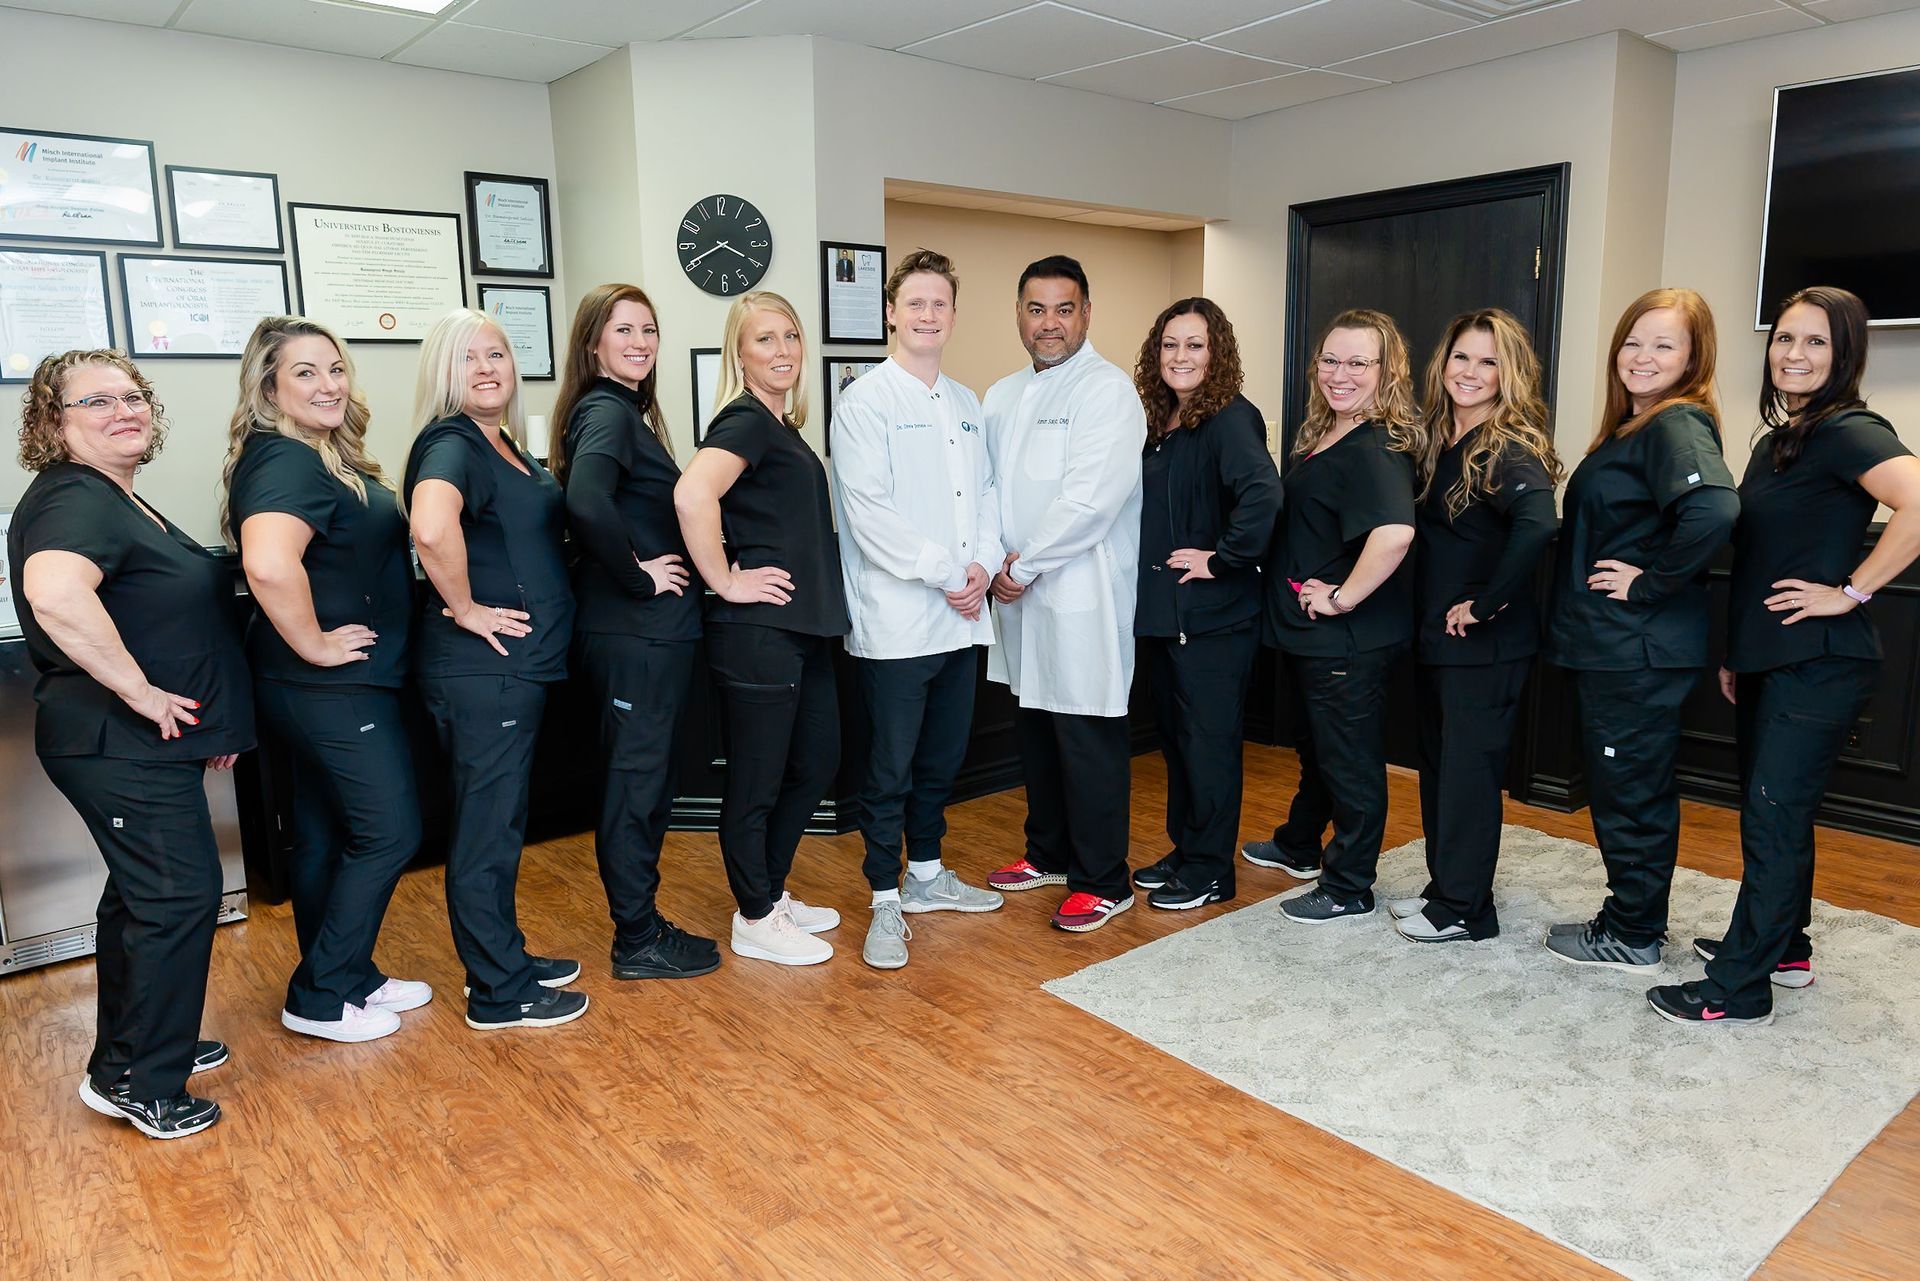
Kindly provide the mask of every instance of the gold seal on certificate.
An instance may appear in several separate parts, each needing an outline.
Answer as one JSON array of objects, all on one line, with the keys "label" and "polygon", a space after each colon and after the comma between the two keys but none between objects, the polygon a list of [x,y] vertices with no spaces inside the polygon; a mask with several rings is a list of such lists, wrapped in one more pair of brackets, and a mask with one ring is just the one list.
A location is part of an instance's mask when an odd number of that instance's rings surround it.
[{"label": "gold seal on certificate", "polygon": [[438,317],[465,304],[465,279],[458,214],[318,205],[290,202],[287,207],[301,314],[329,326],[348,341],[420,342]]}]

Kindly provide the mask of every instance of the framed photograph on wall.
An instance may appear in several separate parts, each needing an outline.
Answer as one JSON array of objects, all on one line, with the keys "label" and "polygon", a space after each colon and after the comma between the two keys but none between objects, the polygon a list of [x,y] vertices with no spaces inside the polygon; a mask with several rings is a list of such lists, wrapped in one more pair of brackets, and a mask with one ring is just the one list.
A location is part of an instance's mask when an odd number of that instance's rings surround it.
[{"label": "framed photograph on wall", "polygon": [[550,278],[554,277],[548,180],[543,178],[467,172],[465,176],[469,234],[469,251],[474,274]]},{"label": "framed photograph on wall", "polygon": [[174,244],[177,248],[231,250],[279,253],[285,251],[276,174],[196,168],[169,165],[165,167]]},{"label": "framed photograph on wall", "polygon": [[162,241],[153,143],[134,139],[0,128],[0,239],[112,243],[161,247]]},{"label": "framed photograph on wall", "polygon": [[367,342],[420,342],[442,314],[466,305],[464,261],[461,250],[460,220],[457,214],[288,202],[287,211],[301,314],[326,324],[345,340]]},{"label": "framed photograph on wall", "polygon": [[714,413],[714,398],[719,385],[721,370],[721,349],[717,347],[691,349],[691,361],[694,435],[696,449],[704,440],[707,426]]},{"label": "framed photograph on wall", "polygon": [[837,397],[858,378],[870,372],[882,362],[882,358],[873,356],[849,357],[828,356],[823,359],[823,397],[826,413],[823,429],[824,453],[831,455],[831,430],[833,409]]},{"label": "framed photograph on wall", "polygon": [[275,260],[157,256],[121,254],[118,259],[130,354],[138,358],[240,358],[251,333],[263,317],[288,314],[290,305],[285,263]]},{"label": "framed photograph on wall", "polygon": [[29,382],[38,364],[45,356],[70,350],[110,348],[114,345],[108,293],[107,256],[103,251],[69,250],[0,250],[0,383]]},{"label": "framed photograph on wall", "polygon": [[884,311],[884,287],[886,276],[885,246],[821,241],[821,291],[823,311],[822,343],[887,345]]},{"label": "framed photograph on wall", "polygon": [[546,286],[507,285],[481,283],[478,287],[479,309],[494,317],[506,334],[513,349],[516,367],[523,381],[554,381],[556,376],[549,290]]}]

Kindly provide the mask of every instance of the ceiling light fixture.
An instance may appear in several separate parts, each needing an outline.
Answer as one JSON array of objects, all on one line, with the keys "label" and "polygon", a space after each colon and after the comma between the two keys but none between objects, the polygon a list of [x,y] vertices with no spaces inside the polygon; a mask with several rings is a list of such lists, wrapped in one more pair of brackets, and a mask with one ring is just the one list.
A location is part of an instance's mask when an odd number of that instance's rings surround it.
[{"label": "ceiling light fixture", "polygon": [[403,11],[431,16],[436,15],[453,5],[456,0],[351,0],[360,6]]}]

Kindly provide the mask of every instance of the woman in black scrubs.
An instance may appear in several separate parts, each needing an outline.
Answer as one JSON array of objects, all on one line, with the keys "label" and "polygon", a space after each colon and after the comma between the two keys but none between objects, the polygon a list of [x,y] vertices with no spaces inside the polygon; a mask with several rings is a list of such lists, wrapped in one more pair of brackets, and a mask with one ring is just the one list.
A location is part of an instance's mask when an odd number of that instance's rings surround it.
[{"label": "woman in black scrubs", "polygon": [[[1695,940],[1694,948],[1708,963],[1705,980],[1651,988],[1648,1001],[1660,1015],[1677,1022],[1765,1023],[1772,1019],[1772,986],[1803,987],[1813,982],[1809,925],[1815,855],[1814,820],[1835,761],[1875,688],[1882,654],[1876,628],[1863,606],[1920,554],[1920,466],[1884,418],[1869,411],[1859,391],[1867,356],[1868,312],[1859,298],[1839,288],[1813,286],[1785,301],[1770,328],[1760,407],[1763,428],[1740,486],[1741,515],[1735,528],[1727,659],[1719,674],[1721,691],[1735,706],[1741,789],[1742,884],[1725,938]],[[1859,551],[1878,503],[1892,508],[1892,516],[1864,560]]]},{"label": "woman in black scrubs", "polygon": [[706,632],[709,663],[720,690],[728,729],[728,770],[720,819],[720,843],[738,910],[733,916],[730,945],[735,954],[790,965],[818,964],[832,957],[832,946],[814,935],[839,925],[839,913],[795,900],[785,885],[804,826],[836,775],[840,746],[833,655],[850,627],[825,469],[800,434],[807,406],[806,352],[802,327],[790,302],[768,291],[736,298],[726,320],[717,411],[674,496],[693,566],[719,598],[709,609]]},{"label": "woman in black scrubs", "polygon": [[454,793],[446,881],[455,946],[467,970],[469,1027],[484,1029],[555,1025],[578,1018],[588,1006],[585,995],[558,990],[579,976],[579,962],[530,955],[516,919],[515,894],[536,739],[549,685],[564,678],[574,610],[563,552],[564,500],[558,482],[518,442],[522,429],[518,378],[507,339],[492,317],[458,309],[437,322],[424,341],[414,415],[423,425],[411,449],[403,485],[415,546],[430,587],[415,632],[414,672],[447,754]]},{"label": "woman in black scrubs", "polygon": [[1564,503],[1548,643],[1550,661],[1573,672],[1579,707],[1579,732],[1595,835],[1607,869],[1609,896],[1593,920],[1551,926],[1545,945],[1556,957],[1571,963],[1645,972],[1659,965],[1678,844],[1679,800],[1675,763],[1681,730],[1681,708],[1706,662],[1708,630],[1707,567],[1731,531],[1740,505],[1722,455],[1713,385],[1716,347],[1713,319],[1703,299],[1691,289],[1656,289],[1636,300],[1622,316],[1613,335],[1607,366],[1612,372],[1599,435],[1569,481]]},{"label": "woman in black scrubs", "polygon": [[76,808],[99,847],[109,873],[96,916],[97,1032],[79,1095],[88,1108],[126,1120],[150,1138],[171,1139],[198,1132],[219,1120],[219,1105],[187,1093],[188,1075],[226,1061],[224,1044],[197,1041],[222,886],[220,858],[205,793],[204,770],[226,769],[253,744],[253,709],[228,568],[135,494],[134,474],[160,450],[167,422],[148,382],[123,353],[70,351],[41,361],[28,388],[20,433],[20,466],[36,474],[13,513],[6,544],[22,630],[37,672],[35,746],[48,777]]},{"label": "woman in black scrubs", "polygon": [[[1246,860],[1320,882],[1313,890],[1283,902],[1282,912],[1305,925],[1369,916],[1387,808],[1384,731],[1387,679],[1411,635],[1410,574],[1403,563],[1414,539],[1413,467],[1422,439],[1405,343],[1391,318],[1374,310],[1351,310],[1337,315],[1319,344],[1306,416],[1293,442],[1294,463],[1284,476],[1285,506],[1279,551],[1266,583],[1266,632],[1281,651],[1295,693],[1301,777],[1287,820],[1269,839],[1244,846]],[[1330,821],[1335,834],[1322,855],[1321,838]]]},{"label": "woman in black scrubs", "polygon": [[655,377],[660,334],[651,301],[630,284],[605,284],[590,290],[577,309],[554,417],[558,425],[549,462],[562,487],[579,556],[572,581],[578,607],[573,651],[598,700],[608,770],[595,848],[614,926],[612,969],[616,979],[675,978],[709,973],[720,965],[714,942],[684,932],[657,912],[658,866],[673,799],[674,743],[690,686],[694,647],[701,633],[700,584],[690,580],[671,494],[681,474],[670,450]]},{"label": "woman in black scrubs", "polygon": [[1233,329],[1221,309],[1207,298],[1189,298],[1169,306],[1155,321],[1136,363],[1135,380],[1150,425],[1145,455],[1135,630],[1152,689],[1168,774],[1166,828],[1173,851],[1132,875],[1154,908],[1187,909],[1236,896],[1233,853],[1241,812],[1244,709],[1262,606],[1260,563],[1270,547],[1282,493],[1259,413],[1240,393],[1244,378]]},{"label": "woman in black scrubs", "polygon": [[261,722],[293,755],[291,895],[302,960],[290,980],[281,1022],[293,1032],[349,1043],[375,1039],[400,1029],[398,1014],[432,1000],[427,983],[385,976],[372,959],[374,944],[393,891],[419,845],[420,824],[410,749],[399,706],[413,601],[406,523],[390,483],[364,447],[369,415],[345,348],[325,326],[285,315],[261,320],[242,355],[239,402],[231,423],[223,524],[240,555],[258,611],[249,625],[246,642]]},{"label": "woman in black scrubs", "polygon": [[1418,897],[1388,903],[1401,936],[1419,943],[1487,939],[1500,933],[1492,893],[1502,822],[1502,791],[1517,709],[1539,642],[1540,622],[1532,598],[1532,581],[1556,525],[1553,489],[1564,474],[1547,432],[1547,410],[1539,391],[1539,365],[1524,327],[1504,309],[1485,309],[1454,318],[1429,362],[1425,379],[1425,439],[1417,515],[1415,639],[1422,813],[1429,881]]}]

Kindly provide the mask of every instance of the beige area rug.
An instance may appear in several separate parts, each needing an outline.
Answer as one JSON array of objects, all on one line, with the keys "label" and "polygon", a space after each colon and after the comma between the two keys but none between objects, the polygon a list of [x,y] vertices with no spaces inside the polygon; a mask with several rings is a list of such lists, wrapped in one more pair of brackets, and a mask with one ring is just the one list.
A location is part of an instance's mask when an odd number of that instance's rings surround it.
[{"label": "beige area rug", "polygon": [[1486,1205],[1627,1276],[1648,1281],[1712,1281],[1751,1274],[1863,1148],[1920,1090],[1920,930],[1868,913],[1814,904],[1815,985],[1799,992],[1776,989],[1776,1022],[1756,1028],[1678,1026],[1655,1016],[1642,995],[1648,985],[1700,977],[1690,939],[1721,934],[1737,885],[1682,868],[1675,881],[1668,959],[1655,978],[1558,962],[1540,944],[1548,923],[1589,918],[1605,894],[1599,853],[1585,844],[1507,826],[1497,891],[1503,935],[1486,943],[1414,944],[1399,940],[1384,908],[1386,898],[1416,894],[1425,879],[1422,841],[1383,854],[1377,914],[1356,924],[1303,927],[1287,921],[1270,898],[1046,984],[1048,991],[1229,1084],[1452,1191]]}]

